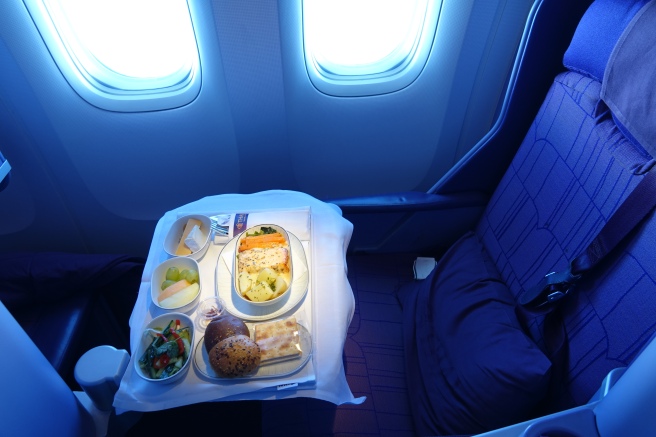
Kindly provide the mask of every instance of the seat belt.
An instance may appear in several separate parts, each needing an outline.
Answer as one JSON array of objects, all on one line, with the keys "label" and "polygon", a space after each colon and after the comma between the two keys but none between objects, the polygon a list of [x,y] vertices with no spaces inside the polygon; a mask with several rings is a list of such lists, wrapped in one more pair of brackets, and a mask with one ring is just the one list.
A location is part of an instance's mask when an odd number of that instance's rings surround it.
[{"label": "seat belt", "polygon": [[623,202],[583,252],[573,260],[566,271],[549,273],[537,284],[526,291],[519,297],[518,302],[522,307],[530,312],[539,313],[547,313],[567,295],[573,291],[577,282],[583,275],[591,270],[623,240],[656,206],[656,171],[649,171]]},{"label": "seat belt", "polygon": [[577,282],[583,275],[591,270],[623,240],[656,206],[656,171],[650,171],[643,178],[615,212],[584,251],[571,262],[567,270],[547,274],[542,280],[519,297],[516,312],[519,320],[527,333],[530,315],[544,315],[543,334],[547,354],[552,363],[551,377],[548,392],[542,402],[538,407],[541,415],[550,414],[558,410],[560,406],[554,404],[562,394],[564,379],[567,370],[568,340],[562,315],[557,305],[562,299],[573,291]]}]

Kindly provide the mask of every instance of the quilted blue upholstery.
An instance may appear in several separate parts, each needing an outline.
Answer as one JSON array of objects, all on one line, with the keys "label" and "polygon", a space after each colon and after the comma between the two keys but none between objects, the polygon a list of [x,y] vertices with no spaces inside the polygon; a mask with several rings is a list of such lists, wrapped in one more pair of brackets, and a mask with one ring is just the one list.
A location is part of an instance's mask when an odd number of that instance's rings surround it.
[{"label": "quilted blue upholstery", "polygon": [[[618,127],[612,113],[601,99],[602,77],[616,41],[646,1],[597,0],[586,13],[565,56],[564,63],[575,70],[561,74],[555,80],[524,141],[497,189],[476,231],[515,297],[536,283],[545,273],[562,270],[583,250],[654,163],[652,156],[634,140],[629,140]],[[569,341],[565,390],[551,409],[562,409],[586,403],[598,388],[601,380],[613,368],[626,366],[656,330],[656,256],[653,249],[656,238],[656,221],[652,214],[598,269],[586,276],[573,296],[568,297],[563,305],[565,329]],[[544,349],[543,319],[537,318],[531,323],[530,332]]]},{"label": "quilted blue upholstery", "polygon": [[[536,283],[545,273],[562,270],[582,251],[652,164],[648,154],[621,134],[599,97],[601,83],[575,72],[567,72],[558,76],[523,143],[495,193],[476,231],[514,296]],[[650,216],[646,223],[593,274],[585,278],[576,294],[564,302],[565,327],[569,341],[566,392],[553,407],[561,409],[586,403],[598,388],[603,377],[613,368],[626,366],[653,333],[656,326],[656,265],[653,249],[656,238],[656,221]],[[529,329],[542,347],[541,319],[536,319]]]}]

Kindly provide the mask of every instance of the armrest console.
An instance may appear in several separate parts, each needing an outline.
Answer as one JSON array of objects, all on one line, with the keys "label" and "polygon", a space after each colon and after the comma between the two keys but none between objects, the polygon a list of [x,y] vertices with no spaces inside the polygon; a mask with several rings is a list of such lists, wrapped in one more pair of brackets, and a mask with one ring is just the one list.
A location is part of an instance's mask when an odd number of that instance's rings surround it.
[{"label": "armrest console", "polygon": [[[476,191],[447,194],[440,194],[412,191],[376,195],[339,198],[330,199],[326,201],[340,208],[344,217],[353,223],[355,230],[349,246],[349,252],[400,252],[433,253],[449,246],[455,238],[474,225],[487,204],[489,199],[488,194]],[[418,234],[416,230],[421,228],[440,229],[440,232]]]},{"label": "armrest console", "polygon": [[421,192],[410,191],[376,195],[329,199],[325,202],[333,203],[342,209],[343,213],[403,212],[442,210],[467,207],[485,206],[489,198],[487,194],[480,192],[467,192],[444,195]]}]

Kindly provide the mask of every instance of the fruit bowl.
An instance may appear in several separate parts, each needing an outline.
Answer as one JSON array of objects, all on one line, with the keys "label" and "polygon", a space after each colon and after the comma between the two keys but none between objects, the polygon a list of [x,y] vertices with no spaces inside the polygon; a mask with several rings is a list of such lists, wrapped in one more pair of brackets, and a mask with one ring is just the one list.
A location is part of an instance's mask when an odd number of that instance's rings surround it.
[{"label": "fruit bowl", "polygon": [[175,257],[167,260],[158,265],[153,271],[151,279],[151,299],[154,305],[164,310],[173,311],[179,311],[185,313],[192,311],[197,303],[201,292],[200,277],[200,268],[198,262],[192,258],[186,257]]}]

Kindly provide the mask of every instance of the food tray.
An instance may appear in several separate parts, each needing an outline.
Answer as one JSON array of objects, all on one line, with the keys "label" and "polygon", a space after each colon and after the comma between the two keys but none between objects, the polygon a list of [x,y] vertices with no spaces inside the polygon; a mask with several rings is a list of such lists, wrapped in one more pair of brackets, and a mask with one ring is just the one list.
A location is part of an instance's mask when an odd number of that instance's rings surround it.
[{"label": "food tray", "polygon": [[[312,340],[310,332],[302,325],[299,322],[298,326],[302,353],[300,357],[296,357],[288,360],[271,363],[262,364],[258,367],[257,372],[248,376],[236,378],[227,378],[218,376],[210,366],[208,354],[204,346],[204,335],[198,341],[194,351],[194,364],[197,370],[204,376],[213,380],[228,381],[250,380],[283,377],[294,373],[304,367],[312,355]],[[253,324],[247,324],[251,333],[254,332]]]}]

